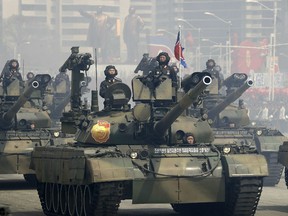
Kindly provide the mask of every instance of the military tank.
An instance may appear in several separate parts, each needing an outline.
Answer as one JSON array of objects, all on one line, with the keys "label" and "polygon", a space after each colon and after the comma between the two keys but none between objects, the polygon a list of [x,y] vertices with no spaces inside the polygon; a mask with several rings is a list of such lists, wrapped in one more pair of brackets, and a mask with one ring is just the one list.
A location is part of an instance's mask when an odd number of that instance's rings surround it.
[{"label": "military tank", "polygon": [[[219,80],[213,76],[213,81],[215,80],[214,84],[210,86],[204,99],[202,107],[206,109],[209,115],[209,119],[213,120],[213,126],[216,138],[214,142],[218,142],[219,138],[221,143],[223,139],[229,139],[234,136],[241,134],[247,136],[247,142],[251,143],[253,146],[256,145],[258,152],[265,156],[268,163],[269,172],[269,176],[264,178],[264,186],[275,186],[280,180],[283,170],[283,166],[277,162],[279,144],[288,139],[279,130],[258,125],[255,125],[253,121],[251,121],[248,114],[248,109],[244,106],[244,102],[241,98],[237,104],[233,104],[236,100],[240,98],[245,91],[253,85],[253,81],[248,79],[247,75],[243,73],[234,73],[223,81]],[[226,94],[220,91],[221,88],[226,88]]]},{"label": "military tank", "polygon": [[[121,200],[132,199],[132,204],[149,203],[170,203],[173,209],[182,214],[201,213],[205,215],[209,211],[223,215],[254,215],[261,194],[263,177],[268,175],[267,163],[264,156],[258,154],[256,148],[246,144],[243,137],[236,138],[234,143],[225,142],[213,144],[214,136],[208,121],[206,112],[198,117],[187,115],[186,110],[192,104],[198,104],[203,92],[213,79],[204,73],[193,73],[189,90],[185,93],[180,91],[177,96],[177,103],[174,99],[176,91],[172,87],[172,80],[164,75],[157,76],[158,82],[157,86],[147,84],[153,75],[137,75],[132,80],[132,90],[124,83],[115,83],[108,88],[105,97],[111,105],[109,110],[97,111],[95,101],[97,90],[92,92],[91,109],[83,109],[80,98],[79,88],[83,72],[90,67],[93,61],[86,58],[92,55],[78,53],[73,48],[72,53],[63,66],[72,71],[71,112],[69,116],[70,122],[63,116],[62,125],[67,131],[77,129],[74,143],[53,146],[37,147],[33,150],[31,168],[35,171],[38,182],[38,192],[43,211],[47,215],[116,215]],[[196,144],[190,145],[184,144],[182,140],[186,133],[192,131],[196,140]],[[129,103],[131,96],[136,105],[132,109]]]},{"label": "military tank", "polygon": [[30,156],[32,149],[36,146],[41,146],[49,144],[50,134],[49,129],[51,125],[51,121],[47,111],[42,109],[42,94],[51,78],[49,74],[39,74],[26,84],[22,83],[18,79],[14,79],[8,87],[4,89],[0,85],[0,165],[0,174],[23,174],[25,179],[29,182],[33,183],[34,174],[33,170],[29,169],[30,161]]}]

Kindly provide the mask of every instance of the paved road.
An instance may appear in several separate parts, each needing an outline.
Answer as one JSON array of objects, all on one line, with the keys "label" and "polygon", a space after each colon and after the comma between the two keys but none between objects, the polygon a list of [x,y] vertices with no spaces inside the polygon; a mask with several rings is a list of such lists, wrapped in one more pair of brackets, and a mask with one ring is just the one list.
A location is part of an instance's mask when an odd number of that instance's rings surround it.
[{"label": "paved road", "polygon": [[[28,185],[27,184],[20,175],[0,175],[0,203],[9,204],[11,209],[13,216],[43,216],[36,190],[35,190]],[[288,216],[288,191],[282,178],[280,182],[276,187],[265,187],[263,190],[260,202],[257,211],[256,216]],[[150,204],[132,205],[130,200],[126,200],[121,202],[119,213],[120,216],[167,216],[174,216],[179,215],[171,209],[170,204]]]}]

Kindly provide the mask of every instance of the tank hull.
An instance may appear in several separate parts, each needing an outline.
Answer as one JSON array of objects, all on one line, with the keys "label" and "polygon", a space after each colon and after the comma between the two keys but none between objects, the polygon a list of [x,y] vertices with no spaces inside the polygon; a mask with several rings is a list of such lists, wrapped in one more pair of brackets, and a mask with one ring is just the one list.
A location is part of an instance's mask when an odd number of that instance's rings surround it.
[{"label": "tank hull", "polygon": [[35,172],[30,168],[31,158],[31,153],[35,146],[45,146],[48,142],[49,144],[50,134],[48,131],[10,131],[4,131],[0,132],[0,163],[1,165],[0,170],[0,174],[32,174]]},{"label": "tank hull", "polygon": [[[49,214],[54,214],[59,211],[58,206],[64,203],[70,203],[62,215],[67,211],[72,215],[77,211],[99,211],[99,204],[97,200],[108,199],[99,188],[107,188],[109,194],[114,194],[111,210],[111,215],[116,215],[118,207],[122,199],[132,199],[133,204],[150,203],[171,203],[176,210],[184,213],[187,209],[187,204],[191,209],[195,205],[201,203],[205,204],[220,203],[230,206],[228,210],[238,211],[235,205],[242,200],[237,200],[233,203],[228,204],[238,191],[235,187],[245,187],[245,182],[249,182],[246,187],[253,185],[255,190],[251,198],[253,205],[249,203],[247,212],[242,215],[251,215],[255,213],[262,187],[262,178],[268,175],[267,165],[264,156],[255,154],[221,156],[213,151],[204,154],[199,151],[207,151],[210,147],[200,150],[196,147],[158,147],[149,150],[149,156],[145,159],[132,159],[126,156],[112,157],[103,156],[112,152],[113,147],[94,148],[90,147],[85,148],[81,147],[76,148],[75,147],[36,147],[33,152],[31,167],[36,171],[38,183],[38,191],[44,213]],[[72,194],[78,202],[84,202],[86,198],[94,202],[81,209],[77,208],[78,203],[70,202],[68,197],[60,201],[62,188]],[[47,196],[54,190],[60,195],[52,196]],[[106,151],[102,156],[97,156],[95,152]],[[142,146],[143,150],[148,150],[147,146]],[[89,194],[95,194],[96,198],[92,198]],[[224,215],[229,215],[224,208]],[[53,206],[58,207],[53,210]]]}]

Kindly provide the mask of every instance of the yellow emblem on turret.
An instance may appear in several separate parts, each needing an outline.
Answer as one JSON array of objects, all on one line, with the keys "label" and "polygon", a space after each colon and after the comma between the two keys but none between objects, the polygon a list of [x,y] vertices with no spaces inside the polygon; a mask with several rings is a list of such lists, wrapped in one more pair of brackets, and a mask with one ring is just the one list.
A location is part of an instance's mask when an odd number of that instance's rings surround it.
[{"label": "yellow emblem on turret", "polygon": [[110,123],[104,120],[99,120],[98,119],[97,124],[94,125],[91,130],[91,134],[93,138],[96,142],[102,143],[106,142],[109,138],[110,134]]}]

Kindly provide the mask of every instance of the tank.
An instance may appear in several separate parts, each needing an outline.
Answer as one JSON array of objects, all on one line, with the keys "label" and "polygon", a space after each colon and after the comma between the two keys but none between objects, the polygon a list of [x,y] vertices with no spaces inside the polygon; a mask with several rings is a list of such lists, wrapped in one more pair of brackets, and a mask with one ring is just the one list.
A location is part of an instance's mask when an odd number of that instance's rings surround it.
[{"label": "tank", "polygon": [[217,135],[216,139],[226,139],[235,134],[246,134],[249,138],[251,143],[257,147],[258,152],[265,156],[268,163],[269,172],[269,176],[264,178],[264,186],[275,186],[280,180],[283,170],[283,166],[277,162],[279,144],[288,139],[279,130],[254,124],[250,119],[248,114],[249,110],[245,107],[242,99],[239,100],[238,105],[232,103],[240,98],[245,91],[253,85],[253,81],[248,79],[247,75],[242,73],[233,74],[225,80],[219,82],[221,83],[220,87],[226,87],[226,94],[223,93],[214,85],[203,101],[203,107],[208,110],[208,115],[211,120],[213,120],[213,126]]},{"label": "tank", "polygon": [[[80,84],[83,71],[88,69],[92,61],[84,60],[83,55],[72,49],[72,53],[65,63],[72,72],[72,77],[71,106],[70,123],[63,117],[61,126],[69,130],[76,127],[75,142],[64,145],[40,147],[35,148],[32,155],[31,168],[35,171],[38,182],[38,192],[43,211],[47,215],[116,215],[121,200],[131,199],[133,204],[150,203],[169,203],[175,211],[190,215],[192,210],[196,215],[217,212],[221,215],[254,215],[261,194],[263,177],[268,175],[267,163],[264,156],[258,154],[256,149],[252,146],[244,145],[245,139],[241,137],[232,143],[228,142],[213,144],[214,138],[213,131],[207,119],[207,113],[202,113],[198,117],[187,115],[187,108],[194,104],[198,104],[201,99],[203,92],[212,81],[211,77],[203,73],[196,73],[192,74],[191,88],[185,93],[180,91],[175,102],[175,91],[170,78],[163,76],[153,78],[158,79],[157,86],[148,83],[152,75],[137,75],[132,80],[131,90],[125,83],[115,83],[108,88],[105,97],[112,105],[110,110],[97,111],[95,104],[92,99],[91,109],[82,108],[78,89]],[[183,143],[183,138],[187,132],[192,132],[196,140],[196,144],[190,145]],[[135,104],[132,108],[129,102],[131,96]],[[92,98],[96,99],[96,89],[92,94]]]},{"label": "tank", "polygon": [[0,86],[0,100],[1,98],[0,112],[0,174],[24,174],[24,178],[28,181],[31,182],[34,176],[34,171],[29,168],[30,162],[30,156],[32,149],[36,146],[41,146],[49,144],[50,132],[48,129],[51,127],[51,120],[46,110],[42,106],[42,98],[43,92],[51,78],[49,74],[39,74],[25,84],[16,79],[7,87],[7,91]]}]

